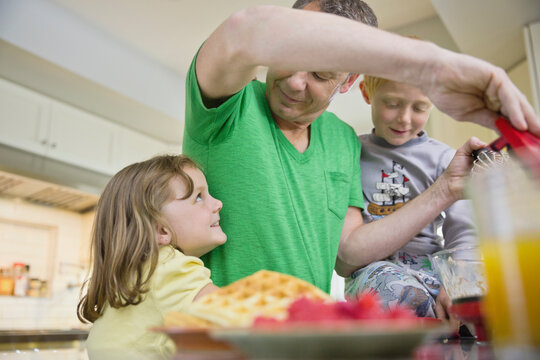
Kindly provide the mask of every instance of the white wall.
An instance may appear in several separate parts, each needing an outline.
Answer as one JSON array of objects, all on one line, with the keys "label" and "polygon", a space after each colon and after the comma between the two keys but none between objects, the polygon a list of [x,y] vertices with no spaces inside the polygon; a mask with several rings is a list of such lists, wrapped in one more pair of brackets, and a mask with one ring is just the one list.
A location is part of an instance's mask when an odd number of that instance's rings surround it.
[{"label": "white wall", "polygon": [[354,128],[356,133],[358,134],[370,132],[372,128],[371,115],[371,108],[364,100],[358,86],[359,80],[358,80],[346,94],[338,94],[328,108],[329,111],[333,112],[344,121]]},{"label": "white wall", "polygon": [[534,101],[528,100],[535,104],[537,114],[540,114],[540,18],[539,20],[525,26],[524,33],[526,44],[526,50],[529,67],[530,76],[531,80],[531,84]]}]

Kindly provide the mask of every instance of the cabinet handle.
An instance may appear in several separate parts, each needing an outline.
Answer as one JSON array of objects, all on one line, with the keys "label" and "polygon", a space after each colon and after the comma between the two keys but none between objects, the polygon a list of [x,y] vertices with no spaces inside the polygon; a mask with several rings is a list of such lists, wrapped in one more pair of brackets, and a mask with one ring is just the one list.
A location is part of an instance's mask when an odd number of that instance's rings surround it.
[{"label": "cabinet handle", "polygon": [[48,140],[44,139],[42,140],[41,141],[42,146],[43,145],[47,145],[47,141]]},{"label": "cabinet handle", "polygon": [[56,148],[57,143],[56,145],[56,143],[51,143],[50,147],[53,149]]}]

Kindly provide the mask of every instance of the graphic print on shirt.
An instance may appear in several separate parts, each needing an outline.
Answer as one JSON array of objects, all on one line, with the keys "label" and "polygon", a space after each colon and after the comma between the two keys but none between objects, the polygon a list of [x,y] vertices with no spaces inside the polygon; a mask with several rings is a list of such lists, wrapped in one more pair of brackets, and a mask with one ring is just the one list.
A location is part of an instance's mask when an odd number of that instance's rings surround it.
[{"label": "graphic print on shirt", "polygon": [[376,219],[383,217],[392,213],[404,205],[408,200],[407,196],[410,190],[407,186],[410,180],[404,174],[405,170],[404,166],[392,160],[392,169],[389,171],[381,170],[381,178],[376,184],[377,192],[373,193],[371,197],[373,201],[368,206],[368,212]]}]

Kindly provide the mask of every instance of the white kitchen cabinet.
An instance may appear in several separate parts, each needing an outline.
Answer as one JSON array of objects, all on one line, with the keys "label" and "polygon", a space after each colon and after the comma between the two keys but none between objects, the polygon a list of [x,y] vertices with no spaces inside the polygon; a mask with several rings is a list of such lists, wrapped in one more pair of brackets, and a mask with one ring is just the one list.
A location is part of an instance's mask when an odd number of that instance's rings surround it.
[{"label": "white kitchen cabinet", "polygon": [[48,149],[47,139],[48,135],[48,123],[50,108],[50,99],[33,92],[29,91],[22,87],[0,79],[0,142],[4,144],[30,152],[45,155]]},{"label": "white kitchen cabinet", "polygon": [[[128,164],[148,159],[154,155],[171,152],[170,144],[112,122],[5,80],[0,78],[0,143],[35,154],[107,175],[112,175]],[[46,166],[36,162],[35,167]]]},{"label": "white kitchen cabinet", "polygon": [[155,155],[169,153],[170,148],[166,143],[129,129],[123,127],[118,129],[114,160],[114,167],[118,170],[117,171],[130,164],[146,160]]},{"label": "white kitchen cabinet", "polygon": [[107,174],[111,174],[115,172],[112,160],[114,150],[115,134],[118,125],[114,124],[103,119],[70,106],[65,105],[59,102],[53,101],[51,106],[51,110],[49,130],[49,149],[48,156],[57,160],[63,161],[71,164]]}]

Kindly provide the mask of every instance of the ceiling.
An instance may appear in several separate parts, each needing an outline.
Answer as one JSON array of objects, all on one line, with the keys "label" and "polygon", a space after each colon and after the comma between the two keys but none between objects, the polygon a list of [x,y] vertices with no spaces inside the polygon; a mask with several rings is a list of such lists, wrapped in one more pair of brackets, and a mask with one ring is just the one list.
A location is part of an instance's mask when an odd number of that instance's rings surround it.
[{"label": "ceiling", "polygon": [[532,22],[540,21],[540,0],[534,0],[450,0],[430,0],[446,28],[458,46],[460,52],[486,60],[508,71],[526,59],[526,54],[524,36],[524,26]]},{"label": "ceiling", "polygon": [[[275,5],[288,7],[292,6],[294,0],[228,0],[224,1],[208,0],[60,0],[51,0],[78,15],[82,19],[132,46],[184,76],[197,49],[216,27],[235,11],[252,6],[261,5]],[[407,6],[403,7],[403,0],[368,0],[367,2],[377,14],[381,28],[390,29],[399,28],[437,15],[429,0],[407,0]]]},{"label": "ceiling", "polygon": [[[291,6],[294,0],[229,0],[223,1],[205,0],[51,0],[76,14],[89,23],[132,46],[152,58],[184,76],[193,56],[200,45],[218,25],[236,10],[257,5],[266,5]],[[514,65],[525,58],[522,31],[523,26],[529,22],[540,19],[540,1],[536,0],[451,0],[406,0],[366,0],[378,16],[380,28],[388,30],[398,30],[434,17],[442,20],[450,36],[457,45],[459,51],[482,58],[506,69]],[[415,34],[426,38],[429,34]]]}]

